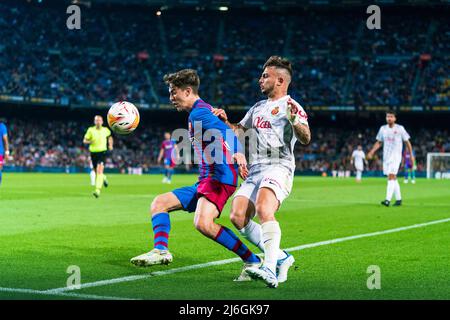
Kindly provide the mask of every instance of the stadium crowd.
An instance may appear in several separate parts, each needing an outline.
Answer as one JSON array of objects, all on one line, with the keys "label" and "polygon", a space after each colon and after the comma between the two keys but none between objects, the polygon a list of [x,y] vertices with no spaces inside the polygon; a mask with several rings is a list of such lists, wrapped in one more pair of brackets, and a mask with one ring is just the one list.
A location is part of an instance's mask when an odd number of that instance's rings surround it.
[{"label": "stadium crowd", "polygon": [[[69,167],[86,168],[90,166],[89,153],[86,146],[81,142],[88,124],[71,121],[28,121],[17,119],[9,119],[7,123],[9,130],[9,136],[13,160],[6,165],[33,168],[37,166],[46,167]],[[303,171],[310,171],[318,173],[327,172],[334,170],[353,170],[350,161],[353,150],[360,144],[367,153],[375,140],[377,129],[371,128],[358,131],[339,128],[314,127],[314,138],[309,146],[296,145],[296,169]],[[145,127],[138,129],[133,135],[116,137],[113,151],[109,153],[106,167],[124,170],[129,167],[139,167],[145,170],[157,166],[157,159],[165,127],[159,126]],[[448,130],[421,129],[410,132],[417,160],[417,165],[419,172],[425,170],[427,152],[450,152],[450,136]],[[369,162],[369,170],[381,170],[381,151],[377,157]]]},{"label": "stadium crowd", "polygon": [[360,18],[355,12],[303,11],[283,14],[242,12],[231,15],[226,13],[193,11],[188,15],[175,11],[165,11],[158,17],[153,12],[134,8],[82,8],[83,16],[81,30],[67,30],[65,8],[50,6],[42,10],[42,5],[7,0],[0,4],[0,95],[49,98],[74,104],[87,104],[91,101],[112,101],[124,99],[138,103],[168,103],[167,90],[162,80],[163,74],[182,68],[190,67],[198,70],[202,80],[203,96],[219,105],[249,105],[259,98],[257,82],[263,64],[269,55],[278,54],[289,56],[294,64],[293,90],[304,103],[310,105],[449,105],[449,58],[450,34],[445,14],[437,12],[412,11],[408,14],[387,11],[383,13],[383,26],[381,30],[370,30],[365,27],[365,11]]}]

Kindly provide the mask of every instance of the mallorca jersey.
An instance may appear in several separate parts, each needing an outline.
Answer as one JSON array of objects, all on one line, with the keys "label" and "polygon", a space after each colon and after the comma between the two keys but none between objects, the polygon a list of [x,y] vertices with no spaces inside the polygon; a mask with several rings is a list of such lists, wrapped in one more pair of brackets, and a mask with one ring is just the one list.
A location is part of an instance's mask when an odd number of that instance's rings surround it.
[{"label": "mallorca jersey", "polygon": [[174,151],[175,145],[176,144],[174,140],[168,139],[169,140],[164,140],[161,145],[161,147],[164,151],[163,152],[163,156],[165,160],[172,160],[172,156]]},{"label": "mallorca jersey", "polygon": [[354,161],[355,167],[359,168],[363,168],[363,161],[365,158],[365,153],[361,150],[354,150],[352,154],[352,158],[354,158]]},{"label": "mallorca jersey", "polygon": [[210,177],[225,184],[237,186],[238,178],[238,167],[232,158],[233,154],[242,150],[239,142],[233,131],[222,121],[212,113],[212,107],[199,98],[194,104],[189,116],[188,122],[190,139],[194,149],[195,155],[199,162],[199,181]]},{"label": "mallorca jersey", "polygon": [[93,127],[89,127],[84,137],[86,139],[91,141],[90,145],[89,146],[89,151],[92,152],[102,152],[107,150],[107,138],[111,135],[111,131],[107,128],[102,126],[100,129],[97,129],[96,126],[91,126]]},{"label": "mallorca jersey", "polygon": [[4,149],[4,145],[3,138],[6,134],[7,136],[7,129],[5,124],[1,122],[0,123],[0,155],[3,155],[5,150]]},{"label": "mallorca jersey", "polygon": [[400,162],[402,157],[402,150],[404,141],[408,141],[410,137],[406,131],[403,126],[396,124],[391,128],[386,124],[381,127],[376,137],[376,140],[383,142],[383,162],[389,162],[393,161],[396,162]]},{"label": "mallorca jersey", "polygon": [[[244,118],[240,121],[240,125],[246,129],[252,129],[249,135],[251,141],[249,147],[250,155],[249,163],[250,167],[260,164],[264,165],[278,163],[292,171],[295,169],[294,146],[297,140],[292,126],[286,116],[287,102],[290,98],[298,106],[298,113],[306,122],[307,116],[303,108],[287,95],[275,101],[265,100],[257,102],[247,113]],[[252,137],[254,131],[255,136]]]}]

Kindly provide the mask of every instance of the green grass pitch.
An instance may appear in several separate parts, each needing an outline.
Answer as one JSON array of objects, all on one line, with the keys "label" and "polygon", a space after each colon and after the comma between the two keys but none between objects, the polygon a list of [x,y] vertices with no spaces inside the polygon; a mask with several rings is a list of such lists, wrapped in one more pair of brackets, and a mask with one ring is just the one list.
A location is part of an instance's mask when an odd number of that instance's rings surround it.
[{"label": "green grass pitch", "polygon": [[[395,232],[363,237],[337,243],[316,246],[292,252],[296,260],[296,269],[292,268],[287,282],[274,289],[267,288],[260,282],[238,283],[231,281],[240,271],[242,265],[238,262],[207,267],[113,283],[108,282],[56,295],[47,294],[42,291],[66,286],[69,265],[80,266],[82,284],[137,275],[149,275],[153,272],[233,258],[233,254],[200,234],[193,227],[193,215],[181,211],[172,213],[172,228],[169,245],[175,259],[171,265],[139,268],[129,264],[129,258],[152,249],[152,233],[148,208],[154,196],[177,187],[193,183],[197,177],[188,175],[175,175],[173,185],[161,185],[161,176],[149,175],[141,176],[109,175],[110,187],[104,190],[99,200],[92,198],[88,174],[19,174],[5,173],[0,191],[0,299],[75,299],[111,297],[139,299],[450,299],[450,221]],[[292,193],[277,214],[282,230],[282,247],[287,248],[328,240],[364,234],[450,218],[450,181],[419,179],[415,185],[401,183],[404,206],[384,208],[379,203],[385,196],[386,180],[378,178],[366,179],[359,185],[352,179],[342,179],[296,177]],[[369,290],[367,284],[369,265],[378,265],[381,271],[381,289]],[[229,220],[229,202],[218,222],[234,229]]]}]

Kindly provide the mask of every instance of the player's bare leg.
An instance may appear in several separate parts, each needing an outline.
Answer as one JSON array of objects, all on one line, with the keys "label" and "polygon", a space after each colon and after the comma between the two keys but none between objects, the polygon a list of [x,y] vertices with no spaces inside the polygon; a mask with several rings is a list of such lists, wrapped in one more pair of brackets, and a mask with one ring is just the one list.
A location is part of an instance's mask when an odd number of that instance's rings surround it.
[{"label": "player's bare leg", "polygon": [[252,264],[260,263],[261,259],[249,250],[246,245],[242,243],[236,235],[228,228],[216,223],[214,220],[218,218],[220,214],[215,204],[204,197],[200,197],[197,204],[194,220],[194,224],[197,230],[207,237],[220,244],[237,255],[247,264],[254,263]]},{"label": "player's bare leg", "polygon": [[131,259],[130,262],[139,266],[147,266],[164,264],[168,264],[173,261],[173,257],[168,248],[168,239],[170,231],[170,223],[169,212],[176,210],[182,209],[180,201],[172,192],[170,192],[157,196],[153,201],[150,209],[152,217],[152,221],[154,234],[154,248],[149,252],[142,254]]}]

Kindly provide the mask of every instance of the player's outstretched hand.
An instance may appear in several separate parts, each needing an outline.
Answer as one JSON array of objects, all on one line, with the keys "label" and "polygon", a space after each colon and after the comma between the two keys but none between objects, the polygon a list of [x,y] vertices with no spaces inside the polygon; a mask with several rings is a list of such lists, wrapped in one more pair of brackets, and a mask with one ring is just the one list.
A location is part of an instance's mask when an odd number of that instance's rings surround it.
[{"label": "player's outstretched hand", "polygon": [[244,154],[240,153],[235,153],[232,158],[233,158],[238,165],[239,169],[239,174],[241,177],[241,178],[245,180],[246,179],[248,175],[247,162]]},{"label": "player's outstretched hand", "polygon": [[212,108],[212,113],[216,116],[217,116],[223,121],[228,121],[227,115],[225,111],[225,110],[218,108]]}]

